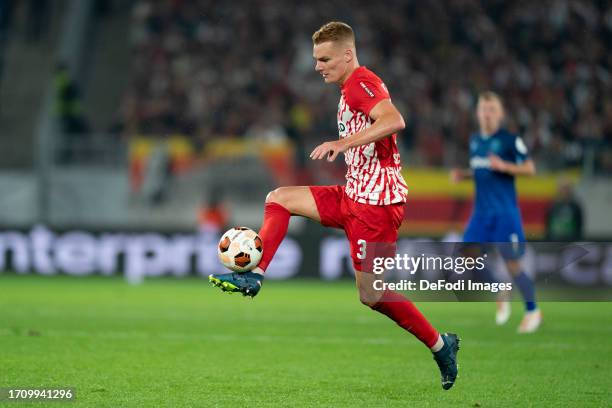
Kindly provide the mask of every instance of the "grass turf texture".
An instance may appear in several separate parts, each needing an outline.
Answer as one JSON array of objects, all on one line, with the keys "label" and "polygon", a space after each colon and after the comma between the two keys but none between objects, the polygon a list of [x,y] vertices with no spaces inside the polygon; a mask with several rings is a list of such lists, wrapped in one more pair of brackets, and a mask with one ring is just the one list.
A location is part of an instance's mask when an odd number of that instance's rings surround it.
[{"label": "grass turf texture", "polygon": [[[539,333],[519,336],[514,333],[521,315],[521,305],[515,302],[511,322],[502,328],[494,327],[493,303],[419,303],[421,309],[439,329],[458,332],[462,338],[459,379],[451,391],[441,390],[438,370],[428,350],[385,317],[361,305],[351,282],[326,283],[313,281],[268,282],[255,300],[222,293],[201,279],[146,281],[142,286],[130,286],[117,278],[84,278],[0,275],[0,387],[34,387],[75,386],[78,400],[65,406],[230,406],[466,406],[611,406],[612,303],[543,303],[545,322]],[[4,403],[10,407],[41,404]]]}]

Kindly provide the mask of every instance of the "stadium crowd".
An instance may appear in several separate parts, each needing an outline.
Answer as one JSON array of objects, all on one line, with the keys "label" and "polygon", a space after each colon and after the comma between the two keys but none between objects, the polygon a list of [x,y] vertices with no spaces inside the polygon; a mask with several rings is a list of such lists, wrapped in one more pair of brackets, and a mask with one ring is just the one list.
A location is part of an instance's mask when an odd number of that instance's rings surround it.
[{"label": "stadium crowd", "polygon": [[311,33],[329,19],[344,20],[355,27],[359,61],[381,75],[408,124],[402,139],[403,148],[416,153],[410,157],[426,165],[452,165],[464,160],[469,135],[475,128],[473,111],[476,93],[489,88],[501,93],[508,108],[510,129],[520,131],[539,162],[552,169],[581,163],[588,151],[596,151],[596,163],[600,171],[612,172],[612,49],[612,3],[605,1],[584,2],[571,0],[518,1],[434,0],[427,2],[393,0],[381,4],[369,1],[335,2],[315,0],[309,2],[261,0],[222,2],[211,0],[184,1],[138,0],[133,9],[131,40],[133,54],[130,83],[120,109],[125,133],[154,134],[183,133],[199,145],[214,137],[262,137],[270,140],[303,139],[307,145],[336,136],[335,112],[338,90],[325,86],[313,69]]}]

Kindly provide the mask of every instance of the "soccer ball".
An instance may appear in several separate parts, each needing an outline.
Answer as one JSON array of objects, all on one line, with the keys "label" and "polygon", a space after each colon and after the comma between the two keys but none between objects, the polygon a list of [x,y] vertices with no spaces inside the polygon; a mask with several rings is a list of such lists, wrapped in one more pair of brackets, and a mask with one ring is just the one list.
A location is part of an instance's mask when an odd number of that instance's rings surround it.
[{"label": "soccer ball", "polygon": [[227,268],[236,272],[246,272],[251,270],[257,266],[261,259],[263,251],[263,244],[261,239],[255,231],[245,227],[234,227],[223,234],[218,245],[218,254],[220,262]]}]

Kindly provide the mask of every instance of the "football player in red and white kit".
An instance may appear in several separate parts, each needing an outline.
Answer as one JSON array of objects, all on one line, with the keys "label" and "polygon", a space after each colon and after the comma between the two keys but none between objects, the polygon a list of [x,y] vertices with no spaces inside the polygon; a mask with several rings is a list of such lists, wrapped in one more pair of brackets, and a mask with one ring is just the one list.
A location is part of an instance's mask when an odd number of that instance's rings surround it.
[{"label": "football player in red and white kit", "polygon": [[210,276],[211,282],[223,290],[254,296],[260,291],[265,271],[287,231],[290,216],[297,215],[312,219],[325,226],[343,229],[349,241],[357,285],[362,303],[394,320],[402,328],[410,332],[431,349],[440,369],[443,389],[451,388],[457,376],[456,356],[460,339],[452,333],[440,335],[414,305],[400,293],[388,290],[375,290],[374,280],[381,280],[381,275],[375,275],[366,264],[368,250],[377,247],[387,248],[384,256],[393,256],[399,228],[403,219],[407,190],[407,186],[401,174],[400,157],[396,142],[396,132],[405,128],[404,119],[392,103],[389,93],[381,79],[364,66],[360,66],[357,58],[354,33],[351,27],[342,22],[329,22],[313,34],[313,55],[316,62],[315,70],[322,75],[325,82],[339,85],[341,93],[337,117],[340,138],[318,145],[310,155],[311,159],[333,161],[343,152],[347,166],[346,186],[303,186],[281,187],[269,193],[266,199],[263,224],[259,232],[264,248],[262,259],[253,271],[245,273],[232,273]]}]

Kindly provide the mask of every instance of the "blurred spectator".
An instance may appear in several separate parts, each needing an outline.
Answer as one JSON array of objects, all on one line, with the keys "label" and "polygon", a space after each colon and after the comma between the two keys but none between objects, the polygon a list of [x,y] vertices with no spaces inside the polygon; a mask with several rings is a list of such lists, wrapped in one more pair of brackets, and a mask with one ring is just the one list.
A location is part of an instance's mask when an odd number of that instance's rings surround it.
[{"label": "blurred spectator", "polygon": [[168,191],[170,187],[170,181],[172,177],[171,167],[171,163],[168,151],[163,145],[157,144],[153,146],[152,152],[148,158],[144,167],[144,174],[142,182],[142,187],[140,192],[146,203],[152,206],[157,206],[164,203],[168,197]]},{"label": "blurred spectator", "polygon": [[[212,0],[184,1],[139,0],[134,5],[131,37],[133,52],[130,88],[126,91],[129,109],[122,110],[124,128],[139,134],[162,134],[177,132],[202,140],[212,136],[239,136],[263,126],[267,135],[296,137],[295,112],[298,108],[310,122],[298,132],[307,145],[337,134],[332,114],[337,103],[338,91],[323,85],[313,69],[310,33],[332,18],[348,21],[356,30],[360,62],[375,69],[393,91],[393,99],[410,124],[404,132],[405,147],[414,147],[422,164],[446,165],[455,158],[448,155],[465,154],[470,131],[474,128],[472,110],[477,92],[492,88],[505,97],[509,126],[522,134],[539,164],[554,168],[581,163],[585,144],[611,145],[609,112],[612,99],[612,49],[612,3],[603,1],[546,0],[535,2],[460,0],[431,0],[426,7],[419,1],[389,0],[382,6],[374,2],[332,2],[316,0],[307,3],[260,0],[219,3]],[[602,157],[599,162],[605,164],[610,161]],[[278,127],[290,127],[283,133]]]},{"label": "blurred spectator", "polygon": [[63,149],[60,153],[60,161],[65,163],[73,161],[76,157],[82,138],[87,137],[89,131],[89,127],[86,119],[83,113],[83,107],[81,97],[80,90],[77,84],[72,78],[67,66],[63,63],[59,63],[56,69],[54,81],[55,87],[55,107],[64,138]]},{"label": "blurred spectator", "polygon": [[65,65],[61,63],[57,67],[55,75],[56,101],[56,111],[61,123],[63,132],[71,134],[80,133],[85,133],[88,128],[87,123],[84,117],[80,91],[78,86],[71,76],[69,71]]},{"label": "blurred spectator", "polygon": [[229,210],[223,199],[222,193],[220,189],[215,189],[210,192],[207,200],[201,207],[198,212],[198,223],[200,232],[217,233],[224,231],[228,224],[229,218]]},{"label": "blurred spectator", "polygon": [[547,214],[546,231],[547,240],[552,241],[578,241],[582,239],[583,233],[583,212],[581,204],[577,201],[573,193],[573,188],[572,183],[568,180],[564,179],[560,181],[557,196]]}]

